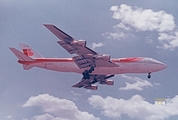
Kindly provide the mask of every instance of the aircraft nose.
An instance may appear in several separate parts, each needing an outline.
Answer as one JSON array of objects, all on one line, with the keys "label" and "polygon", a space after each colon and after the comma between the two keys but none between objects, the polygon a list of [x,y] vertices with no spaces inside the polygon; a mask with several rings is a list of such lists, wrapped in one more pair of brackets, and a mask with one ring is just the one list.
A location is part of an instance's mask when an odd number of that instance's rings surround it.
[{"label": "aircraft nose", "polygon": [[158,69],[160,70],[164,70],[163,69],[167,68],[167,65],[159,61],[156,61]]},{"label": "aircraft nose", "polygon": [[154,65],[154,67],[153,67],[155,71],[159,71],[164,69],[167,68],[167,65],[162,62],[159,61],[154,59],[151,59],[150,62],[152,62]]},{"label": "aircraft nose", "polygon": [[167,65],[163,63],[160,64],[160,69],[162,70],[168,67],[167,66]]}]

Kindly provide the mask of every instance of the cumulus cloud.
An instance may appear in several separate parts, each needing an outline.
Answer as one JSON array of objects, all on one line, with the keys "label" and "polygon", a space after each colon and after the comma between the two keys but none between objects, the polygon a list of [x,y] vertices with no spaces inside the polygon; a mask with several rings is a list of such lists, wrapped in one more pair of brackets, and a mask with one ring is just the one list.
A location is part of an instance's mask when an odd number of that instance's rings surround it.
[{"label": "cumulus cloud", "polygon": [[69,119],[58,118],[60,117],[55,117],[47,113],[43,115],[38,115],[33,117],[31,120],[67,120]]},{"label": "cumulus cloud", "polygon": [[174,48],[178,47],[178,31],[175,31],[173,34],[169,33],[170,34],[166,33],[159,33],[159,35],[158,40],[162,43],[164,44],[160,47],[159,48],[169,49],[170,50],[174,50]]},{"label": "cumulus cloud", "polygon": [[122,32],[118,33],[116,33],[106,32],[106,33],[102,35],[106,36],[106,38],[111,39],[118,39],[125,38],[126,35]]},{"label": "cumulus cloud", "polygon": [[105,116],[115,119],[120,118],[122,114],[125,114],[131,118],[134,118],[142,120],[160,120],[171,117],[172,116],[178,115],[178,95],[171,99],[167,99],[166,104],[164,105],[158,105],[147,102],[143,97],[139,95],[135,95],[129,99],[127,100],[114,98],[109,96],[105,98],[102,97],[98,95],[92,95],[88,100],[89,103],[95,108],[101,110],[101,113]]},{"label": "cumulus cloud", "polygon": [[100,42],[101,43],[92,43],[92,48],[94,51],[95,48],[102,47],[104,44]]},{"label": "cumulus cloud", "polygon": [[[146,31],[155,31],[157,32],[159,37],[154,39],[157,39],[161,44],[162,45],[156,47],[158,48],[162,48],[166,50],[174,50],[177,46],[178,48],[178,31],[174,31],[176,30],[176,26],[173,15],[171,14],[169,14],[164,11],[154,11],[150,9],[145,9],[138,7],[134,7],[124,4],[123,4],[119,6],[112,6],[110,9],[113,13],[112,17],[117,20],[118,20],[119,24],[118,24],[113,27],[115,31],[116,32],[107,32],[104,34],[103,35],[110,39],[117,39],[119,40],[124,39],[129,37],[133,37],[134,35],[129,33],[128,31],[132,30],[133,32],[134,28],[137,32]],[[145,42],[149,44],[153,43],[153,39],[147,36]]]},{"label": "cumulus cloud", "polygon": [[[34,97],[30,97],[29,99],[22,107],[38,106],[42,108],[45,114],[43,115],[34,116],[33,119],[38,120],[48,120],[46,119],[55,120],[61,119],[64,120],[92,120],[99,120],[101,119],[96,117],[92,114],[87,113],[89,112],[83,112],[79,110],[75,104],[71,101],[66,99],[62,99],[52,96],[48,94],[41,94],[39,95]],[[54,115],[56,116],[53,116]]]},{"label": "cumulus cloud", "polygon": [[120,23],[116,25],[113,27],[117,29],[118,28],[126,30],[132,30],[130,29],[132,28],[128,27],[122,23]]},{"label": "cumulus cloud", "polygon": [[174,17],[170,14],[165,13],[167,12],[162,11],[154,12],[153,10],[149,9],[145,9],[145,10],[141,8],[136,7],[132,8],[133,7],[123,4],[119,6],[121,7],[115,6],[113,6],[109,9],[113,12],[113,16],[111,16],[115,19],[121,20],[122,23],[127,24],[137,29],[138,30],[142,31],[151,30],[155,30],[160,32],[173,30],[175,28]]},{"label": "cumulus cloud", "polygon": [[131,30],[131,28],[122,23],[118,23],[120,24],[115,25],[113,28],[115,32],[107,32],[103,34],[102,35],[106,37],[108,39],[114,39],[117,40],[115,39],[119,40],[124,39],[129,37],[133,37],[134,35],[127,32],[130,30]]},{"label": "cumulus cloud", "polygon": [[130,37],[134,37],[134,35],[132,34],[127,33],[118,31],[116,32],[106,32],[105,34],[101,34],[104,36],[108,39],[120,40]]},{"label": "cumulus cloud", "polygon": [[135,90],[142,91],[143,89],[143,87],[149,87],[147,86],[152,87],[153,86],[149,81],[140,79],[141,78],[135,77],[131,77],[123,74],[122,76],[121,74],[122,77],[130,80],[135,83],[130,83],[126,82],[126,86],[124,87],[119,88],[119,90]]},{"label": "cumulus cloud", "polygon": [[81,97],[81,94],[73,91],[69,91],[71,92],[68,92],[66,98],[67,98],[73,101],[78,101],[78,98]]},{"label": "cumulus cloud", "polygon": [[150,38],[152,37],[146,37],[145,42],[145,43],[152,44],[153,42],[154,41]]}]

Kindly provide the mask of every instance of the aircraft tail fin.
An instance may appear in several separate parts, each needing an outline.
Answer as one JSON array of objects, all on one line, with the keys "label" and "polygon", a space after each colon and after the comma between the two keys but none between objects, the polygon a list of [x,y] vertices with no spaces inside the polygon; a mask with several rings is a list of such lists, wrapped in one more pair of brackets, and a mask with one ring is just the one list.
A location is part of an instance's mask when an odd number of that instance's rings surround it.
[{"label": "aircraft tail fin", "polygon": [[32,48],[27,44],[23,43],[21,43],[19,44],[22,51],[26,56],[33,58],[43,58],[43,56],[41,55]]},{"label": "aircraft tail fin", "polygon": [[[43,58],[43,56],[41,55],[33,49],[27,44],[22,43],[21,42],[20,47],[22,51],[22,52],[14,48],[10,47],[10,49],[16,56],[19,60],[20,64],[22,61],[23,68],[26,70],[28,70],[32,68],[33,66],[34,68],[34,65],[27,62],[34,61],[36,60],[32,58]],[[23,63],[23,61],[28,61],[25,63]]]},{"label": "aircraft tail fin", "polygon": [[33,61],[35,60],[31,58],[25,54],[24,54],[18,50],[14,48],[9,47],[11,48],[10,49],[16,56],[19,60],[24,61]]},{"label": "aircraft tail fin", "polygon": [[[9,47],[11,48],[10,49],[16,56],[20,61],[35,61],[35,60],[24,54],[18,50],[14,48]],[[33,66],[34,68],[34,65],[28,64],[23,64],[23,68],[26,70],[28,70],[32,68]]]}]

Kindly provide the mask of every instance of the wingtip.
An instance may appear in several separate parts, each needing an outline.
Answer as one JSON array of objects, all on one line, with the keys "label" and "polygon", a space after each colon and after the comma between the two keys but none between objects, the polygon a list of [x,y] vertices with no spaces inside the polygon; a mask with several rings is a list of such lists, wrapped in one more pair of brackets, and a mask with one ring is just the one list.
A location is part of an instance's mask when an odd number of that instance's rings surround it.
[{"label": "wingtip", "polygon": [[70,86],[73,87],[75,87],[75,85]]},{"label": "wingtip", "polygon": [[45,27],[54,26],[53,24],[43,24]]},{"label": "wingtip", "polygon": [[16,48],[10,47],[9,48],[11,51]]}]

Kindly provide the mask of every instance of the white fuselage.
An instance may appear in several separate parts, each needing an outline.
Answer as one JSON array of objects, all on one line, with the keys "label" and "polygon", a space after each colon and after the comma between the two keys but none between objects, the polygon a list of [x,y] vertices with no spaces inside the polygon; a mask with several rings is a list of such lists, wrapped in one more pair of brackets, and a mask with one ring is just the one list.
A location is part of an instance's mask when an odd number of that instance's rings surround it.
[{"label": "white fuselage", "polygon": [[[138,58],[124,58],[116,59],[112,59],[110,60],[119,66],[115,67],[97,67],[97,65],[92,73],[93,74],[98,74],[102,75],[113,74],[134,73],[149,73],[156,72],[162,70],[166,68],[166,65],[163,63],[158,61],[151,58],[144,58],[140,57]],[[73,60],[72,58],[36,58],[35,61],[19,61],[21,60],[17,61],[22,64],[29,65],[50,70],[62,72],[73,72],[81,74],[84,70],[89,69],[89,68],[84,69],[80,69]]]}]

